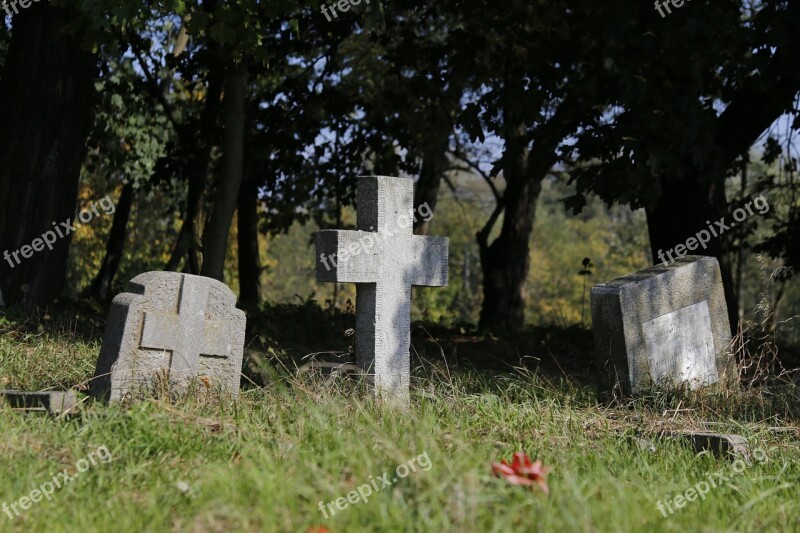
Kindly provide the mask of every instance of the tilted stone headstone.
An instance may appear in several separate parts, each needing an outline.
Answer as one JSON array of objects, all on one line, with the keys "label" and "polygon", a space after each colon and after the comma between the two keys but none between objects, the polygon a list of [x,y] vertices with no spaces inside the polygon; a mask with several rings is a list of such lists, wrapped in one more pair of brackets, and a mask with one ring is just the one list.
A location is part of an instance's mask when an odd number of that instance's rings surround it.
[{"label": "tilted stone headstone", "polygon": [[627,396],[657,386],[688,386],[692,390],[718,382],[729,387],[737,378],[735,361],[728,351],[731,338],[730,326],[718,261],[712,257],[686,256],[667,266],[659,265],[594,287],[591,292],[591,303],[596,356],[601,373],[602,387],[605,391],[618,390]]},{"label": "tilted stone headstone", "polygon": [[357,231],[326,230],[316,233],[316,274],[319,281],[357,284],[356,315],[356,357],[358,366],[367,374],[374,374],[376,394],[405,403],[409,398],[411,286],[447,286],[449,239],[442,237],[414,236],[412,228],[414,215],[413,180],[406,178],[382,177],[361,177],[357,189]]},{"label": "tilted stone headstone", "polygon": [[201,380],[204,384],[238,396],[242,365],[246,318],[244,312],[235,307],[236,297],[224,283],[210,278],[174,272],[147,272],[136,277],[129,283],[128,292],[117,295],[113,300],[92,386],[93,395],[119,401],[129,394],[137,394],[166,378],[170,390],[183,391],[192,380]]}]

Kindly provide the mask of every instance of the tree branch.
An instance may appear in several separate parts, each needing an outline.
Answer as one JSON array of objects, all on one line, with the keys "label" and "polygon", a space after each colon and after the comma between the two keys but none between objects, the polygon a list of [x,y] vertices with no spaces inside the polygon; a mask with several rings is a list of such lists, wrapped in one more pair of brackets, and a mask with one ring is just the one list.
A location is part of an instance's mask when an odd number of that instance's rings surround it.
[{"label": "tree branch", "polygon": [[449,151],[450,155],[466,164],[468,168],[461,168],[454,166],[453,169],[456,170],[472,171],[476,173],[484,179],[490,188],[496,201],[499,202],[502,200],[502,196],[496,186],[491,176],[480,168],[480,167],[465,156],[456,150]]}]

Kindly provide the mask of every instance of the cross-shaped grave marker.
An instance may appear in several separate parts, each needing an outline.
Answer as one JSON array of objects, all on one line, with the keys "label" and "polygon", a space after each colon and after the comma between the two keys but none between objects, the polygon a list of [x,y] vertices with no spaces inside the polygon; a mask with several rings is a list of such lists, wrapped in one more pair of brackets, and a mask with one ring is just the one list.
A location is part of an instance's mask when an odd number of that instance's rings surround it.
[{"label": "cross-shaped grave marker", "polygon": [[357,193],[357,231],[325,230],[316,233],[317,279],[325,282],[356,283],[356,357],[358,366],[367,373],[374,373],[375,393],[407,403],[409,395],[411,286],[447,286],[449,239],[442,237],[414,236],[412,229],[414,217],[413,180],[406,178],[375,176],[359,178]]},{"label": "cross-shaped grave marker", "polygon": [[225,389],[233,396],[238,396],[241,371],[246,320],[244,313],[235,307],[236,297],[225,284],[210,278],[174,272],[148,272],[131,279],[127,292],[117,295],[112,303],[92,386],[93,395],[116,401],[138,393],[168,372],[167,385],[183,391],[194,378],[203,377],[204,384]]},{"label": "cross-shaped grave marker", "polygon": [[218,320],[210,320],[205,317],[209,296],[209,286],[205,283],[200,283],[198,277],[182,277],[177,314],[160,311],[144,312],[140,349],[170,352],[169,367],[169,378],[174,379],[185,379],[198,375],[201,357],[226,359],[231,357],[232,346],[229,325]]}]

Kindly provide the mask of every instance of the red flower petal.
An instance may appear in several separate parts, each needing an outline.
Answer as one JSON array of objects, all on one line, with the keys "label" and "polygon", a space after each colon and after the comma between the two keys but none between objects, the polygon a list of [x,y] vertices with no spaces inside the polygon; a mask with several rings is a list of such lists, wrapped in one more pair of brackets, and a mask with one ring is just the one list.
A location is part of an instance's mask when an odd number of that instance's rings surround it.
[{"label": "red flower petal", "polygon": [[532,462],[529,456],[523,452],[518,452],[513,455],[512,466],[516,471],[520,471],[520,469],[527,468],[532,466]]},{"label": "red flower petal", "polygon": [[512,485],[527,486],[531,486],[534,482],[530,479],[528,477],[516,475],[506,476],[506,480]]},{"label": "red flower petal", "polygon": [[500,463],[492,463],[492,469],[494,474],[498,476],[503,476],[514,475],[515,473],[512,467],[508,465],[504,461]]},{"label": "red flower petal", "polygon": [[510,466],[504,459],[499,463],[492,463],[491,467],[494,474],[499,477],[504,477],[511,485],[528,486],[533,487],[534,484],[547,494],[549,494],[549,487],[546,482],[547,475],[551,468],[543,466],[540,460],[533,462],[528,455],[523,452],[518,452],[513,455]]},{"label": "red flower petal", "polygon": [[517,473],[522,473],[538,477],[546,477],[546,476],[550,469],[542,465],[541,461],[537,461],[529,466],[517,469]]}]

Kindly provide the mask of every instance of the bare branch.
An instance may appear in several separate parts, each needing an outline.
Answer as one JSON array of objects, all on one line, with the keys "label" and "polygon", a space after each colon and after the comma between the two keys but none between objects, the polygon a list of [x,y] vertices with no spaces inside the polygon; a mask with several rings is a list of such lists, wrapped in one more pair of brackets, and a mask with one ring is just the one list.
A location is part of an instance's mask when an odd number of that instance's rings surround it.
[{"label": "bare branch", "polygon": [[468,168],[466,169],[457,167],[453,167],[454,169],[459,170],[473,171],[474,172],[481,176],[490,188],[495,198],[498,203],[502,200],[502,196],[496,186],[491,176],[468,158],[457,151],[449,151],[450,155],[466,164]]}]

